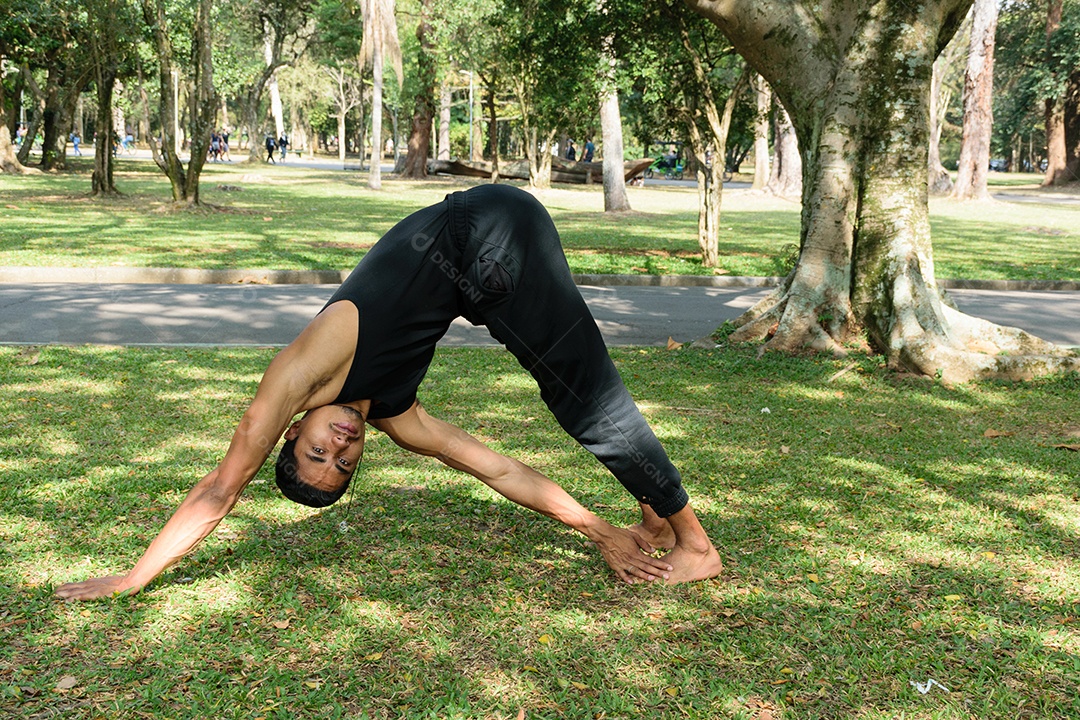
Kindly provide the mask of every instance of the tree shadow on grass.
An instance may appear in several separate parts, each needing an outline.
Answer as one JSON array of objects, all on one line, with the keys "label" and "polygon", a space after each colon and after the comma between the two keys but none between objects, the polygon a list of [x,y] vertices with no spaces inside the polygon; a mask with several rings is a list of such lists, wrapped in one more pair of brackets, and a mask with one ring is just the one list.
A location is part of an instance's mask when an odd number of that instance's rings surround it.
[{"label": "tree shadow on grass", "polygon": [[[38,692],[4,701],[20,717],[66,701],[73,713],[334,716],[514,715],[521,706],[532,716],[753,717],[756,698],[789,717],[846,717],[863,711],[897,715],[1069,717],[1076,710],[1075,539],[1038,504],[1069,478],[1071,455],[1042,447],[1020,431],[1005,444],[982,436],[986,424],[1008,431],[1023,423],[1070,422],[1068,380],[1046,382],[1024,415],[1006,387],[953,388],[891,380],[869,359],[833,383],[838,363],[725,352],[616,351],[615,358],[632,392],[683,473],[695,503],[727,566],[720,580],[681,587],[616,585],[598,555],[569,530],[494,497],[472,479],[395,449],[385,436],[373,434],[354,501],[319,513],[293,508],[278,497],[265,472],[220,531],[141,596],[117,602],[68,607],[49,598],[50,580],[63,574],[128,566],[198,474],[218,456],[269,354],[81,349],[4,356],[7,479],[0,491],[6,518],[27,529],[0,547],[8,617],[28,622],[5,627],[5,665],[32,670],[2,682]],[[531,384],[505,352],[441,352],[420,397],[432,412],[544,470],[614,521],[633,521],[633,505],[615,481],[552,423]],[[908,683],[931,678],[950,688],[920,695]],[[53,689],[63,674],[79,675],[79,689],[61,693]]]}]

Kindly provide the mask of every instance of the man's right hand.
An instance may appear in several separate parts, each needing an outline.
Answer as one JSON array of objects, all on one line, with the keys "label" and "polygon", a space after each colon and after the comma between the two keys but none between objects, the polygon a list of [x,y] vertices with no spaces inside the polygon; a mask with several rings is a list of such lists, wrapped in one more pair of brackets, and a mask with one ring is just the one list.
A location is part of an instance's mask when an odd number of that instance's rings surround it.
[{"label": "man's right hand", "polygon": [[[115,595],[119,592],[126,576],[118,576],[114,575],[86,580],[81,582],[67,583],[56,588],[55,595],[67,601],[87,601]],[[130,588],[124,594],[133,594],[142,588]]]}]

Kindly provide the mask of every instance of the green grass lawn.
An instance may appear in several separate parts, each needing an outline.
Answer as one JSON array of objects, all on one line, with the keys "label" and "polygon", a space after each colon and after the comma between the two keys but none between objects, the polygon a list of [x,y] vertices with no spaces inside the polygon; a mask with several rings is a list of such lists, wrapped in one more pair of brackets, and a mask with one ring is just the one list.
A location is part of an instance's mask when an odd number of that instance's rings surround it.
[{"label": "green grass lawn", "polygon": [[[705,350],[618,349],[613,355],[632,392],[683,473],[696,506],[727,567],[718,580],[673,588],[617,585],[598,554],[570,530],[499,499],[473,479],[399,450],[384,435],[371,433],[352,502],[319,513],[283,501],[265,469],[217,533],[138,597],[87,604],[64,604],[50,595],[58,583],[128,569],[189,487],[216,463],[272,352],[259,349],[0,348],[0,715],[15,718],[516,718],[521,708],[527,718],[1077,718],[1080,709],[1080,454],[1055,445],[1080,445],[1080,375],[1018,385],[974,384],[951,388],[886,372],[875,358],[827,359],[757,356],[752,348]],[[503,350],[441,351],[420,394],[431,411],[556,478],[584,503],[618,524],[634,521],[632,500],[595,461],[560,432],[539,400],[533,383]],[[923,696],[911,683],[940,682]]]},{"label": "green grass lawn", "polygon": [[[368,190],[365,174],[258,165],[210,166],[203,177],[202,198],[218,209],[179,213],[168,209],[169,189],[165,180],[149,162],[120,158],[116,181],[124,197],[100,201],[88,197],[90,159],[76,159],[73,173],[19,177],[0,175],[0,266],[121,266],[349,270],[382,234],[406,214],[440,200],[447,192],[468,187],[472,180],[440,178],[421,183],[386,179],[382,192]],[[696,237],[698,196],[693,188],[649,186],[629,189],[634,213],[605,216],[601,188],[561,185],[541,195],[561,232],[572,270],[581,273],[712,274],[699,263]],[[1080,204],[1065,205],[1020,203],[962,204],[935,199],[931,204],[936,268],[939,278],[1048,280],[1080,280]],[[734,275],[767,276],[784,274],[783,258],[799,239],[799,205],[734,189],[724,194],[719,273]],[[995,176],[994,181],[1010,188],[1030,176]],[[241,187],[240,191],[221,190],[221,186]]]}]

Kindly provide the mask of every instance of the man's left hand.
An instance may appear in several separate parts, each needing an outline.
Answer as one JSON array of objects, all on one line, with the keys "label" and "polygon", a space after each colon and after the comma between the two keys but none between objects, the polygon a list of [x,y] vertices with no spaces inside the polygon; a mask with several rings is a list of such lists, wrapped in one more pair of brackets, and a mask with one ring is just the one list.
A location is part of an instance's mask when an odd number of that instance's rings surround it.
[{"label": "man's left hand", "polygon": [[607,563],[620,579],[630,584],[668,578],[668,573],[674,568],[665,561],[645,553],[655,551],[647,542],[628,530],[614,527],[609,525],[601,532],[592,537]]}]

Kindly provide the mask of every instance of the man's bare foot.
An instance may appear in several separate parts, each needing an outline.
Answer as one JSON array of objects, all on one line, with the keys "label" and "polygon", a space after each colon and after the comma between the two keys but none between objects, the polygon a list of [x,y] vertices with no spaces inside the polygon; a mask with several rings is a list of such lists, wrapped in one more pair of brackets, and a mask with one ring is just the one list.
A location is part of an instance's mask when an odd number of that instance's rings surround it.
[{"label": "man's bare foot", "polygon": [[676,544],[676,536],[669,522],[661,519],[659,523],[650,523],[642,522],[626,528],[640,537],[656,549],[673,549]]},{"label": "man's bare foot", "polygon": [[660,558],[668,563],[673,567],[665,583],[674,584],[702,580],[715,577],[722,571],[723,565],[718,553],[714,547],[710,544],[707,551],[698,551],[677,545],[672,551]]}]

